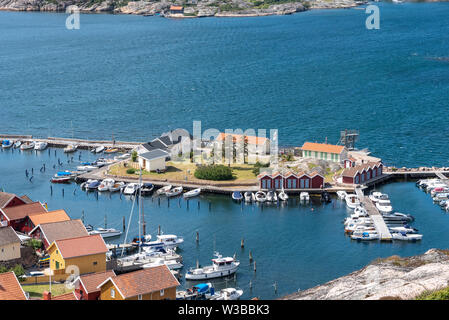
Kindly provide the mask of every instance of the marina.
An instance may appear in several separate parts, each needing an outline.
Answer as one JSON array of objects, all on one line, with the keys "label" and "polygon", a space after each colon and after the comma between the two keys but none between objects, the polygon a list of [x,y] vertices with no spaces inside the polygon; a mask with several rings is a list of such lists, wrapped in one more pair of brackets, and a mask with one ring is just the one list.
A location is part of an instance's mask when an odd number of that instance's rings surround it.
[{"label": "marina", "polygon": [[[206,192],[192,198],[158,196],[156,192],[143,198],[147,234],[155,236],[160,232],[177,234],[185,239],[182,245],[183,268],[178,270],[181,284],[185,288],[189,288],[196,283],[183,278],[186,271],[199,263],[207,265],[216,250],[226,256],[235,256],[241,263],[238,271],[230,277],[212,280],[217,291],[229,287],[240,287],[244,292],[242,298],[258,297],[265,298],[274,298],[301,288],[307,288],[352,271],[378,257],[386,257],[394,254],[409,255],[423,252],[427,249],[444,245],[444,238],[439,238],[449,220],[449,216],[441,214],[440,208],[432,204],[427,195],[415,187],[415,181],[393,179],[390,183],[378,185],[377,190],[388,194],[399,211],[412,213],[419,221],[419,232],[425,235],[424,239],[414,243],[407,243],[403,241],[350,243],[341,228],[341,221],[350,213],[344,201],[338,201],[334,195],[331,203],[323,203],[318,196],[310,196],[309,202],[300,201],[299,195],[290,194],[288,200],[270,204],[257,202],[232,201],[230,195]],[[50,152],[24,153],[5,151],[0,153],[0,160],[8,169],[0,187],[10,192],[25,193],[34,199],[47,203],[50,209],[65,208],[73,220],[82,218],[85,224],[123,231],[123,219],[127,222],[133,199],[118,192],[83,192],[77,184],[53,184],[51,194],[49,179],[57,172],[69,171],[77,165],[76,161],[68,163],[72,156],[63,153],[63,148],[49,148]],[[124,247],[132,255],[134,246],[124,243],[124,234],[107,240],[111,251],[115,246]],[[296,239],[292,242],[271,248],[268,239],[260,239],[260,231],[270,238]],[[81,161],[91,162],[99,157],[86,150],[78,150],[72,155],[75,160],[81,155]],[[279,274],[294,271],[300,274],[297,282],[285,281]],[[323,263],[329,260],[340,266],[338,270],[324,272]],[[129,232],[130,237],[138,235],[135,214]],[[122,266],[127,270],[137,270],[145,264],[136,267],[134,263],[127,262]],[[287,256],[291,258],[282,265],[273,265],[279,258]],[[33,174],[32,182],[24,175],[25,170]],[[351,253],[351,260],[345,259],[344,253]],[[39,170],[44,162],[47,166],[45,171]],[[272,287],[277,282],[277,293]],[[315,255],[318,249],[323,254]],[[146,263],[154,263],[153,258]]]}]

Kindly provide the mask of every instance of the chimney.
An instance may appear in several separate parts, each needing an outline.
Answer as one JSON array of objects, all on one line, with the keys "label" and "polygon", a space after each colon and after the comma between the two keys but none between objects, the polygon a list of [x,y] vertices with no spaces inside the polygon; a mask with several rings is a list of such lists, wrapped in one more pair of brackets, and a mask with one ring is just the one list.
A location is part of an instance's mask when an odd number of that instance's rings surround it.
[{"label": "chimney", "polygon": [[45,291],[43,293],[43,300],[51,300],[51,292]]}]

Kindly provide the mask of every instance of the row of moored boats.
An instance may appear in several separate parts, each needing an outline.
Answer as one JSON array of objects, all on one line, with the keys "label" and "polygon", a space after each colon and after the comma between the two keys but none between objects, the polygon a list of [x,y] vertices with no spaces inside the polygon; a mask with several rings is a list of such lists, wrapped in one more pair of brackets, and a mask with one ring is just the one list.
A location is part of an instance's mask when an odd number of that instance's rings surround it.
[{"label": "row of moored boats", "polygon": [[449,211],[449,180],[445,180],[435,178],[431,179],[425,179],[417,181],[416,184],[419,188],[430,194],[434,202],[440,206],[444,210]]},{"label": "row of moored boats", "polygon": [[[372,192],[369,196],[369,198],[380,212],[385,223],[394,240],[413,241],[422,240],[422,235],[417,233],[417,229],[409,225],[414,221],[414,217],[408,214],[394,212],[388,195],[380,192]],[[350,216],[344,220],[344,224],[345,232],[351,235],[351,239],[358,240],[379,240],[380,237],[372,219],[355,194],[349,194],[340,190],[337,194],[340,199],[345,200],[348,208],[353,210]]]}]

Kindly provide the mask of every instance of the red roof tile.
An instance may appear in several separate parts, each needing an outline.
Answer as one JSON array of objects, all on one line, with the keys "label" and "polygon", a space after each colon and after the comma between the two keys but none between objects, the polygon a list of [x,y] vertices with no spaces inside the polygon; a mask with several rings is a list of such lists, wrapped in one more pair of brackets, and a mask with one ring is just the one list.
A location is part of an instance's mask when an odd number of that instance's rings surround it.
[{"label": "red roof tile", "polygon": [[8,272],[0,274],[0,300],[28,300],[17,278],[13,272]]},{"label": "red roof tile", "polygon": [[317,143],[305,142],[302,147],[301,149],[303,150],[312,151],[323,152],[340,154],[343,150],[345,146],[327,144]]},{"label": "red roof tile", "polygon": [[107,279],[111,277],[117,276],[113,270],[107,270],[109,271],[93,273],[80,276],[79,279],[87,293],[92,293],[97,291],[101,291],[97,287]]},{"label": "red roof tile", "polygon": [[52,297],[51,300],[78,300],[75,295],[74,292],[69,292],[71,293],[68,293],[57,296]]},{"label": "red roof tile", "polygon": [[1,209],[1,210],[10,222],[12,220],[22,219],[30,215],[47,212],[47,211],[42,205],[40,202],[32,202],[34,203],[20,205]]},{"label": "red roof tile", "polygon": [[108,252],[106,245],[101,235],[92,235],[74,238],[61,240],[57,240],[54,242],[59,250],[61,254],[64,259],[89,255],[104,253]]}]

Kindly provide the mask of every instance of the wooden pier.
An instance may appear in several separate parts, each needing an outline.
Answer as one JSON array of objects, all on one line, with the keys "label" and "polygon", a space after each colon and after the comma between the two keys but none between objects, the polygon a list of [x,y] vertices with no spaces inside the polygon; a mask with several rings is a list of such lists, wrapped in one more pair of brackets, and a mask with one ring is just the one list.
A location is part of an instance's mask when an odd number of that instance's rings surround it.
[{"label": "wooden pier", "polygon": [[360,188],[356,188],[355,191],[362,205],[366,210],[373,221],[375,227],[379,235],[381,241],[392,241],[392,236],[380,212],[369,198],[369,197],[365,196],[363,190]]}]

